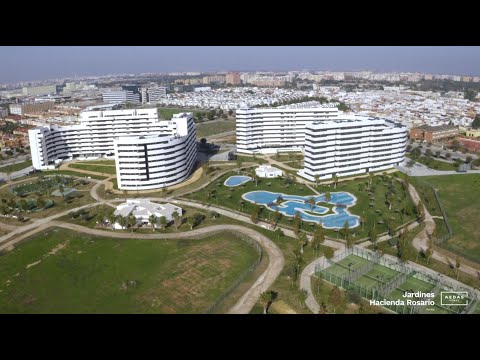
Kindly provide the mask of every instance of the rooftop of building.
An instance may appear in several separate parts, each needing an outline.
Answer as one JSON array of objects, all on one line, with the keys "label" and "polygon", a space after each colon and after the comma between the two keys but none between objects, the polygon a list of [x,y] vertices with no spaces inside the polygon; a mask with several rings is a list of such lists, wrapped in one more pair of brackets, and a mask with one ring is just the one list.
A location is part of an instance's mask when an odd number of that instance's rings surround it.
[{"label": "rooftop of building", "polygon": [[413,128],[412,130],[416,130],[419,129],[425,131],[433,131],[431,132],[439,131],[452,130],[457,129],[457,127],[453,125],[439,125],[435,126],[425,125],[421,125],[421,126]]},{"label": "rooftop of building", "polygon": [[114,214],[116,215],[127,216],[132,213],[135,217],[149,217],[150,215],[170,217],[173,212],[176,211],[180,214],[182,213],[182,209],[179,207],[169,203],[160,204],[151,202],[147,199],[140,199],[130,200],[130,199],[123,203],[117,206]]}]

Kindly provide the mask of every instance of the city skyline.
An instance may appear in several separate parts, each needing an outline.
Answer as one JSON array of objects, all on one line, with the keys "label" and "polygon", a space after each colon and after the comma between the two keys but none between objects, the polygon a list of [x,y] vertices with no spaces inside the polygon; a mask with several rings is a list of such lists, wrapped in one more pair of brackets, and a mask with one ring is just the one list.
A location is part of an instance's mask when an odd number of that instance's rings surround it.
[{"label": "city skyline", "polygon": [[133,73],[200,72],[233,71],[289,71],[306,69],[317,71],[359,71],[366,70],[376,72],[411,72],[476,76],[480,74],[480,47],[371,47],[290,47],[252,47],[200,46],[184,47],[78,47],[1,47],[0,70],[0,83],[9,83],[79,76],[97,76],[111,74]]}]

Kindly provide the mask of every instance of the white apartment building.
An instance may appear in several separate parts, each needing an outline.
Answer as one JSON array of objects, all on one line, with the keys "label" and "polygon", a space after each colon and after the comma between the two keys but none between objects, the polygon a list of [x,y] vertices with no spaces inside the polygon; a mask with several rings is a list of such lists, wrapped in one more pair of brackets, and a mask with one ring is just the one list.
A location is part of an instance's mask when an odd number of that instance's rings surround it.
[{"label": "white apartment building", "polygon": [[102,93],[103,101],[103,102],[117,104],[130,102],[128,103],[139,103],[140,101],[140,94],[137,94],[132,91],[128,90],[120,90],[118,91],[109,91]]},{"label": "white apartment building", "polygon": [[147,190],[167,187],[182,182],[188,178],[194,166],[197,156],[195,123],[194,125],[192,113],[184,114],[174,114],[166,129],[160,133],[140,136],[120,136],[114,139],[114,146],[118,187],[122,190]]},{"label": "white apartment building", "polygon": [[141,100],[142,104],[156,104],[161,99],[166,97],[167,93],[167,88],[165,87],[155,86],[151,86],[149,87],[144,87],[140,89],[141,93]]},{"label": "white apartment building", "polygon": [[291,151],[302,151],[305,143],[305,129],[307,125],[320,120],[332,119],[336,118],[341,114],[336,107],[316,107],[314,108],[252,108],[236,110],[236,125],[237,151],[240,153],[271,153]]},{"label": "white apartment building", "polygon": [[[151,189],[169,185],[183,181],[189,174],[196,159],[195,137],[196,131],[192,113],[175,114],[171,120],[158,120],[157,108],[104,111],[85,111],[80,114],[80,124],[66,127],[55,125],[42,126],[29,130],[29,137],[33,168],[41,170],[53,169],[56,163],[66,160],[79,159],[83,160],[105,157],[112,157],[118,154],[123,158],[119,161],[116,157],[118,185],[125,189]],[[145,162],[149,162],[153,168],[150,175],[150,168]],[[133,187],[134,179],[138,180],[138,186]],[[132,149],[130,144],[135,144],[138,148]],[[131,167],[136,168],[131,171],[125,171]],[[135,154],[125,154],[131,151]]]},{"label": "white apartment building", "polygon": [[320,179],[329,179],[335,175],[344,176],[388,169],[404,161],[407,141],[407,130],[405,126],[387,119],[359,116],[342,116],[337,119],[308,124],[306,128],[305,141],[305,151],[304,168],[297,173],[308,180],[314,181],[317,174]]}]

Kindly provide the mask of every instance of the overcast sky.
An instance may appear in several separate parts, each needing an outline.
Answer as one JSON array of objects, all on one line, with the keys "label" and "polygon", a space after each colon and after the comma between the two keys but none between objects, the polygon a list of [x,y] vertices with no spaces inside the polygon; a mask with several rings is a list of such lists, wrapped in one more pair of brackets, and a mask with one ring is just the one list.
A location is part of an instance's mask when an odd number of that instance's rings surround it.
[{"label": "overcast sky", "polygon": [[57,78],[76,75],[102,75],[120,73],[202,71],[215,71],[296,70],[307,69],[340,71],[359,70],[420,72],[449,74],[480,75],[480,47],[263,47],[220,47],[0,47],[0,83]]}]

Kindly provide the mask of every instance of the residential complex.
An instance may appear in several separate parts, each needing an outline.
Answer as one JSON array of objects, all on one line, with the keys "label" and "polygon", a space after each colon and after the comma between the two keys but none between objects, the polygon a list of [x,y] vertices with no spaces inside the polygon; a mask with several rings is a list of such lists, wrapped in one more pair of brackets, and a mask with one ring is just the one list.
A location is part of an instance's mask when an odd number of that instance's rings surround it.
[{"label": "residential complex", "polygon": [[414,140],[419,140],[429,142],[433,142],[437,140],[454,137],[459,133],[459,129],[457,127],[448,125],[436,126],[430,126],[425,125],[410,129],[410,138]]},{"label": "residential complex", "polygon": [[387,169],[399,164],[404,161],[407,138],[407,130],[405,126],[390,120],[360,116],[340,116],[334,120],[319,121],[306,124],[304,169],[299,171],[299,175],[313,181],[317,175],[320,179],[327,179],[335,176],[344,176],[365,173]]},{"label": "residential complex", "polygon": [[240,74],[235,72],[231,72],[226,74],[226,84],[238,85],[241,83]]},{"label": "residential complex", "polygon": [[90,159],[115,156],[116,160],[118,188],[139,189],[151,189],[174,184],[182,181],[188,177],[196,159],[195,136],[195,126],[191,113],[175,114],[171,120],[158,120],[157,108],[153,109],[140,109],[105,111],[86,111],[81,113],[80,124],[66,127],[54,125],[42,126],[29,130],[29,137],[33,168],[42,170],[55,168],[55,164],[63,160],[82,159]]},{"label": "residential complex", "polygon": [[336,107],[317,107],[313,108],[256,108],[240,109],[236,111],[236,125],[237,151],[241,153],[273,153],[287,151],[302,151],[305,143],[305,131],[306,125],[320,120],[332,119],[337,117],[341,114]]},{"label": "residential complex", "polygon": [[[117,206],[113,215],[127,217],[132,214],[136,219],[137,225],[146,225],[150,224],[150,216],[153,215],[156,217],[156,222],[154,225],[155,228],[159,227],[159,219],[164,216],[167,222],[172,221],[174,212],[176,212],[180,217],[183,213],[182,208],[169,203],[160,204],[151,202],[147,199],[129,199],[125,202]],[[116,221],[112,226],[116,229],[122,229],[123,227]]]}]

